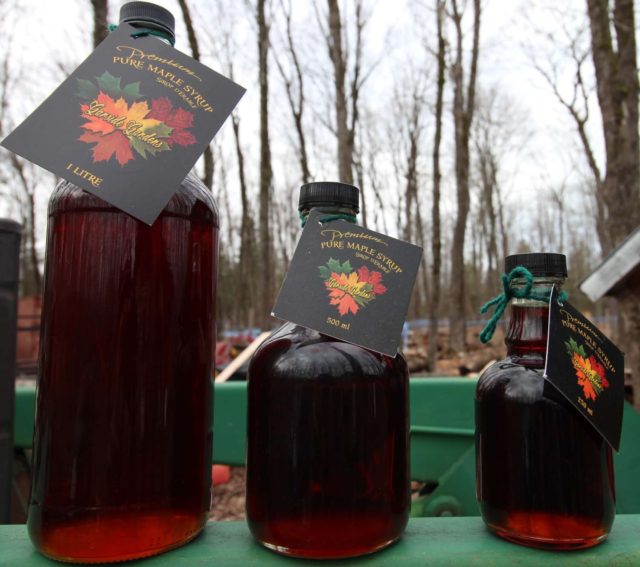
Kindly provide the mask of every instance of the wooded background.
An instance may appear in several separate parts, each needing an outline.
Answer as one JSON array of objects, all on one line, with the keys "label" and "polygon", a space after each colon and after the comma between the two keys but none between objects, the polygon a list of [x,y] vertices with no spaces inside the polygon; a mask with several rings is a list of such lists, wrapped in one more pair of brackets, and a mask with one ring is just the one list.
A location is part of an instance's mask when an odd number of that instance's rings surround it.
[{"label": "wooded background", "polygon": [[[248,94],[198,163],[197,172],[216,197],[221,211],[219,330],[276,325],[268,315],[301,231],[296,207],[299,185],[312,180],[342,180],[362,189],[361,224],[422,245],[425,252],[408,319],[429,319],[432,338],[446,319],[452,351],[463,351],[476,337],[465,331],[483,301],[497,293],[505,254],[529,251],[557,251],[568,255],[571,301],[591,313],[622,313],[620,338],[640,337],[640,312],[637,303],[590,305],[576,284],[640,223],[637,44],[633,0],[589,0],[516,2],[493,0],[411,0],[395,2],[360,0],[243,0],[182,0],[162,2],[177,18],[177,47],[248,88]],[[0,0],[0,137],[8,133],[105,37],[108,23],[117,22],[119,4],[102,0],[67,0],[54,3],[57,19],[49,21],[36,0]],[[46,201],[56,181],[51,174],[2,149],[0,153],[0,212],[23,223],[22,294],[35,296],[41,292]],[[529,78],[517,91],[504,85],[515,68],[527,70]],[[497,13],[508,7],[513,16],[506,26],[485,35]],[[436,369],[437,341],[429,341],[429,368]],[[546,113],[555,118],[551,127],[531,118]],[[511,66],[499,62],[514,53]]]}]

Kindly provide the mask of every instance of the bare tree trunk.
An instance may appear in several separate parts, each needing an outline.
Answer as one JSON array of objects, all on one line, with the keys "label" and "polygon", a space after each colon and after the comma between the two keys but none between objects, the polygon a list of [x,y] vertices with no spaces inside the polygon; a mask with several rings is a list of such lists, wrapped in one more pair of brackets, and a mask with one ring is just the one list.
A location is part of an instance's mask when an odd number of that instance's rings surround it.
[{"label": "bare tree trunk", "polygon": [[269,136],[269,106],[268,63],[269,41],[269,25],[266,18],[266,4],[269,0],[257,0],[256,17],[258,28],[258,51],[260,98],[260,190],[259,199],[260,205],[259,214],[260,253],[262,264],[261,277],[262,299],[261,303],[262,325],[265,329],[271,325],[270,315],[273,299],[273,289],[272,242],[270,224],[270,206],[272,179],[273,175],[272,171]]},{"label": "bare tree trunk", "polygon": [[244,320],[249,326],[253,326],[253,309],[251,309],[253,280],[255,256],[255,233],[248,193],[248,189],[246,181],[244,153],[240,141],[240,123],[236,113],[231,116],[235,142],[242,207],[241,218],[240,243],[239,271],[240,277],[238,294],[239,298],[239,306],[245,315]]},{"label": "bare tree trunk", "polygon": [[469,185],[469,146],[470,130],[474,113],[477,66],[479,46],[480,16],[480,0],[474,0],[473,42],[470,71],[465,94],[463,56],[463,47],[462,14],[459,10],[457,0],[453,0],[453,12],[452,16],[456,30],[456,58],[452,71],[454,86],[454,104],[453,108],[455,129],[455,162],[457,197],[457,215],[454,230],[451,255],[452,259],[451,281],[452,285],[452,300],[450,308],[450,345],[453,350],[460,351],[466,349],[466,288],[464,264],[464,250],[467,218],[470,206]]},{"label": "bare tree trunk", "polygon": [[353,166],[355,170],[358,187],[360,188],[360,215],[362,226],[368,229],[368,216],[367,203],[365,198],[364,185],[364,169],[362,157],[360,155],[358,160],[354,160]]},{"label": "bare tree trunk", "polygon": [[[598,202],[604,205],[605,238],[601,238],[601,246],[605,254],[616,246],[640,224],[640,148],[638,128],[639,116],[638,112],[639,92],[633,0],[614,0],[612,18],[610,14],[610,2],[606,0],[587,0],[591,34],[592,55],[596,74],[598,100],[601,112],[606,154],[606,169],[603,181],[596,188]],[[630,354],[627,359],[627,367],[631,370],[635,407],[640,410],[640,355],[637,348],[640,343],[640,313],[638,309],[638,298],[627,296],[619,298],[619,306],[625,325],[623,348]],[[612,28],[615,33],[615,41],[612,37]]]},{"label": "bare tree trunk", "polygon": [[348,45],[343,45],[343,29],[344,23],[341,16],[338,0],[328,0],[328,31],[326,38],[330,59],[333,64],[335,88],[335,105],[336,121],[335,130],[337,141],[337,154],[338,172],[341,182],[353,184],[353,176],[356,128],[359,120],[359,98],[361,86],[366,79],[362,75],[363,34],[366,23],[363,11],[362,0],[355,0],[355,36],[353,73],[347,86]]},{"label": "bare tree trunk", "polygon": [[[194,60],[200,61],[200,50],[189,8],[186,0],[178,0],[182,13],[187,32],[189,43]],[[204,149],[204,174],[202,178],[203,183],[211,190],[213,185],[214,165],[213,153],[210,144]]]},{"label": "bare tree trunk", "polygon": [[285,15],[287,48],[293,67],[293,78],[289,76],[276,56],[275,61],[283,81],[298,140],[298,156],[301,172],[301,178],[303,185],[311,181],[305,131],[303,124],[303,116],[305,104],[304,85],[304,78],[300,61],[293,39],[291,18],[292,19],[290,3],[285,6],[284,0],[280,0]]},{"label": "bare tree trunk", "polygon": [[[638,107],[639,93],[633,0],[614,0],[612,20],[608,0],[587,0],[592,42],[592,55],[596,74],[598,99],[601,112],[606,154],[606,169],[603,182],[597,189],[606,208],[607,239],[601,243],[604,253],[608,252],[630,234],[640,223],[640,149],[638,129]],[[615,32],[615,43],[611,34],[612,27]]]},{"label": "bare tree trunk", "polygon": [[91,0],[91,5],[92,3],[94,17],[93,44],[96,48],[108,35],[108,0]]},{"label": "bare tree trunk", "polygon": [[338,173],[340,181],[351,184],[353,183],[353,151],[352,136],[348,126],[348,111],[346,89],[346,77],[347,65],[342,43],[342,23],[339,5],[337,0],[328,0],[329,52],[334,71],[335,94],[336,130],[338,146],[337,151]]},{"label": "bare tree trunk", "polygon": [[487,269],[486,280],[490,285],[496,281],[498,262],[497,227],[497,215],[494,196],[497,191],[497,168],[495,159],[488,134],[484,132],[484,136],[476,142],[476,151],[478,158],[478,168],[480,176],[480,206],[478,212],[479,217],[478,222],[483,229],[485,241],[485,250],[488,265]]},{"label": "bare tree trunk", "polygon": [[411,110],[409,129],[409,151],[407,156],[407,160],[405,176],[406,181],[405,192],[405,201],[406,202],[404,239],[408,241],[412,241],[414,237],[415,208],[417,207],[418,178],[417,165],[418,159],[420,130],[419,117],[421,101],[414,100]]},{"label": "bare tree trunk", "polygon": [[[423,107],[423,100],[420,82],[416,82],[413,86],[410,105],[406,108],[399,107],[400,115],[406,115],[407,121],[407,146],[406,161],[403,174],[405,179],[405,213],[403,237],[410,242],[418,241],[424,247],[424,235],[421,215],[419,210],[418,193],[419,182],[418,175],[418,158],[420,151],[420,146],[422,130],[421,118]],[[423,299],[428,292],[426,263],[423,255],[419,272],[418,283],[416,287],[410,304],[409,313],[411,317],[417,318],[423,304]]]},{"label": "bare tree trunk", "polygon": [[440,301],[441,269],[441,234],[440,211],[440,187],[441,181],[440,158],[440,151],[442,132],[443,98],[445,79],[445,54],[446,46],[443,28],[445,12],[445,0],[436,0],[436,9],[438,44],[437,55],[437,89],[435,111],[435,127],[432,159],[433,169],[432,232],[431,299],[429,303],[429,333],[428,364],[430,372],[435,372],[437,368],[438,338],[438,309]]}]

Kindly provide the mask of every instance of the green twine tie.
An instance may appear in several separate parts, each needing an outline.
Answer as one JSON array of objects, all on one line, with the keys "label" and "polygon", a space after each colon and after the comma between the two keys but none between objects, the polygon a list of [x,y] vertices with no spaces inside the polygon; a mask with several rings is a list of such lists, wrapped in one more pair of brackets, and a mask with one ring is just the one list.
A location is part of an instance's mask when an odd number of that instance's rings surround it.
[{"label": "green twine tie", "polygon": [[[487,302],[480,308],[480,313],[484,314],[493,306],[495,306],[494,313],[485,325],[479,336],[482,343],[486,343],[490,341],[494,333],[498,323],[512,298],[527,299],[531,299],[548,303],[552,289],[546,289],[542,291],[536,291],[532,290],[533,284],[533,275],[528,269],[522,266],[517,266],[507,274],[503,274],[501,277],[503,288],[503,292]],[[517,278],[524,279],[526,283],[523,289],[512,288],[510,283]],[[562,290],[557,297],[560,304],[568,298],[568,294]]]},{"label": "green twine tie", "polygon": [[[342,219],[352,223],[356,223],[357,219],[355,215],[351,214],[329,214],[331,215],[326,215],[319,218],[319,223],[324,223]],[[307,220],[307,216],[304,212],[300,212],[299,216],[300,216],[301,225],[303,229],[306,224]]]},{"label": "green twine tie", "polygon": [[[175,43],[168,34],[160,31],[149,28],[137,28],[137,31],[130,36],[135,38],[143,36],[150,35],[158,37],[169,41],[173,47]],[[108,31],[112,32],[116,30],[118,26],[117,24],[108,24]]]}]

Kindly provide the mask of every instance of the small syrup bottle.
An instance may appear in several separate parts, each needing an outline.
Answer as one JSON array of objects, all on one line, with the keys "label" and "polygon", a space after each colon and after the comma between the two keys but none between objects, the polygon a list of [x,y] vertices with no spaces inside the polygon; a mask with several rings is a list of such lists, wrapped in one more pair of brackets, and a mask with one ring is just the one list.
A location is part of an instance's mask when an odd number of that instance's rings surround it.
[{"label": "small syrup bottle", "polygon": [[[114,562],[154,555],[185,543],[197,535],[207,522],[211,496],[212,397],[211,366],[215,324],[218,212],[210,192],[191,172],[151,227],[64,180],[55,189],[49,202],[45,275],[33,458],[33,477],[28,519],[29,536],[37,549],[46,556],[66,562],[87,563]],[[120,20],[138,28],[138,36],[147,33],[173,43],[174,18],[169,11],[144,1],[122,5]],[[130,189],[145,191],[145,186]]]},{"label": "small syrup bottle", "polygon": [[[615,516],[615,500],[612,450],[603,438],[555,388],[543,379],[546,352],[549,310],[548,303],[531,299],[513,299],[506,340],[507,357],[488,368],[479,378],[476,393],[476,475],[477,495],[483,519],[489,529],[502,538],[526,546],[558,550],[586,548],[604,541],[610,531]],[[560,254],[537,253],[507,256],[504,271],[508,273],[517,266],[523,266],[533,274],[533,291],[548,292],[553,285],[561,286],[567,276],[566,257]],[[511,286],[525,286],[525,278],[512,280]]]},{"label": "small syrup bottle", "polygon": [[[247,477],[246,507],[248,524],[254,537],[264,546],[284,555],[322,559],[356,556],[374,552],[389,545],[400,537],[407,523],[410,509],[408,371],[403,355],[389,357],[294,324],[285,323],[257,350],[249,366]],[[300,191],[299,209],[304,219],[313,209],[331,218],[346,216],[354,221],[359,209],[358,188],[340,183],[321,182],[304,185]]]}]

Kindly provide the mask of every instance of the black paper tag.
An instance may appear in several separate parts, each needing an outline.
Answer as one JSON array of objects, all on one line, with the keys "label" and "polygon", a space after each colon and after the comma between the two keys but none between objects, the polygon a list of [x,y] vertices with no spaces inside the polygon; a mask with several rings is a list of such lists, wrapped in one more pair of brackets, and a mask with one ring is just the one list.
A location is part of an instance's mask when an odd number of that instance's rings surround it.
[{"label": "black paper tag", "polygon": [[422,254],[420,247],[387,236],[341,220],[321,224],[318,215],[312,212],[303,231],[275,305],[272,315],[354,344],[394,357],[400,345],[402,330]]},{"label": "black paper tag", "polygon": [[2,141],[2,145],[145,222],[152,224],[242,96],[246,90],[153,36],[131,38],[136,28],[122,23],[30,116]]},{"label": "black paper tag", "polygon": [[548,338],[545,372],[545,378],[559,390],[580,412],[616,451],[619,450],[622,422],[624,395],[624,355],[598,328],[567,302],[558,304],[558,289],[554,286],[550,300]]}]

